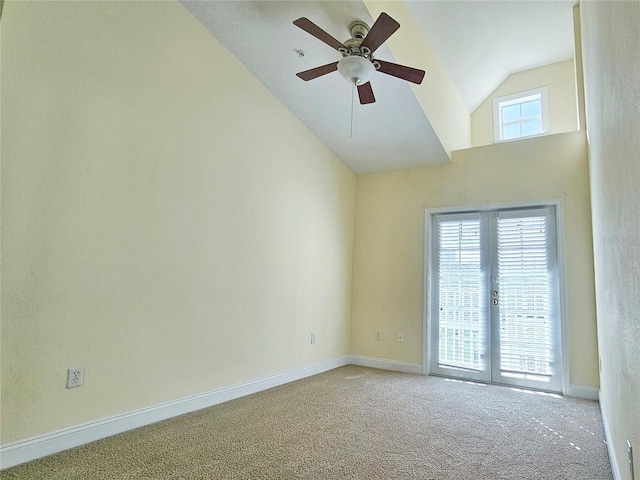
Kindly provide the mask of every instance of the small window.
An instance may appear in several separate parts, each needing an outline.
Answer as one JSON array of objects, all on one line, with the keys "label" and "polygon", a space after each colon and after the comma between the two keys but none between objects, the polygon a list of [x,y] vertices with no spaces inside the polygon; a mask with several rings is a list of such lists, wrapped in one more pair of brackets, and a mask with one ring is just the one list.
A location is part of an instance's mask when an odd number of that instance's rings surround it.
[{"label": "small window", "polygon": [[493,99],[494,113],[494,142],[507,141],[532,136],[548,134],[547,87],[536,89]]}]

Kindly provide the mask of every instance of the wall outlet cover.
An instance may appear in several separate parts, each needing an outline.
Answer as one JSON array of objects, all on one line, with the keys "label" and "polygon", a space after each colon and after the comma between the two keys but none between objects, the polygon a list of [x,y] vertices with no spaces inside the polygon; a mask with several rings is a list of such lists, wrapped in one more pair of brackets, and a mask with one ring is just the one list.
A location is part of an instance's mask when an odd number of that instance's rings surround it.
[{"label": "wall outlet cover", "polygon": [[69,368],[67,375],[67,388],[73,388],[81,386],[83,383],[83,368]]}]

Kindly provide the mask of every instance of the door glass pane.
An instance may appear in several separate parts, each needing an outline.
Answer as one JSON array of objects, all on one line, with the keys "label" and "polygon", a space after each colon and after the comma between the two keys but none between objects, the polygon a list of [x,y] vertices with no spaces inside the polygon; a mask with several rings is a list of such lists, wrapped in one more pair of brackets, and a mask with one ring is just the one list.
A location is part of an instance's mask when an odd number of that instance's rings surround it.
[{"label": "door glass pane", "polygon": [[478,371],[483,370],[486,321],[484,309],[480,307],[481,301],[485,298],[481,267],[480,232],[480,220],[460,220],[458,221],[445,221],[438,224],[439,268],[438,276],[439,292],[439,303],[438,307],[439,323],[438,364],[442,367],[453,367]]},{"label": "door glass pane", "polygon": [[549,383],[551,379],[553,358],[553,330],[551,282],[549,267],[547,216],[532,216],[523,218],[497,218],[497,254],[499,286],[499,311],[498,315],[500,372],[501,376]]}]

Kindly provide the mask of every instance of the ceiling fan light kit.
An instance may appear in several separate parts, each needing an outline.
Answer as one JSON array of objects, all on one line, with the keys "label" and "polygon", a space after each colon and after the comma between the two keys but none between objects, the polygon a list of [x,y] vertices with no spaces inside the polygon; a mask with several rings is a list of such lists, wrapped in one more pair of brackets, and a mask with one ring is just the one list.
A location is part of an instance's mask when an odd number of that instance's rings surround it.
[{"label": "ceiling fan light kit", "polygon": [[375,71],[375,68],[372,62],[362,56],[347,56],[340,60],[337,67],[339,72],[342,76],[344,78],[351,83],[357,85],[362,85],[369,82]]},{"label": "ceiling fan light kit", "polygon": [[387,14],[382,12],[370,30],[367,24],[361,21],[352,22],[349,28],[352,38],[342,43],[329,34],[305,17],[297,19],[292,23],[341,53],[343,57],[340,61],[318,67],[295,74],[306,82],[337,70],[350,83],[358,88],[359,99],[361,104],[375,103],[375,99],[370,81],[374,76],[376,71],[418,84],[422,82],[425,72],[414,68],[374,59],[373,54],[401,25]]}]

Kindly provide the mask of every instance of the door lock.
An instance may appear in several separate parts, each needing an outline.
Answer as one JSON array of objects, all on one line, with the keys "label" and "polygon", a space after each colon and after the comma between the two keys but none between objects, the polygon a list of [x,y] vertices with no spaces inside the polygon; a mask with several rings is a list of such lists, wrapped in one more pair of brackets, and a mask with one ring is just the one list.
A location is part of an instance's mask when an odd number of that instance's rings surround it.
[{"label": "door lock", "polygon": [[492,301],[493,306],[494,305],[498,305],[498,300],[494,298]]}]

